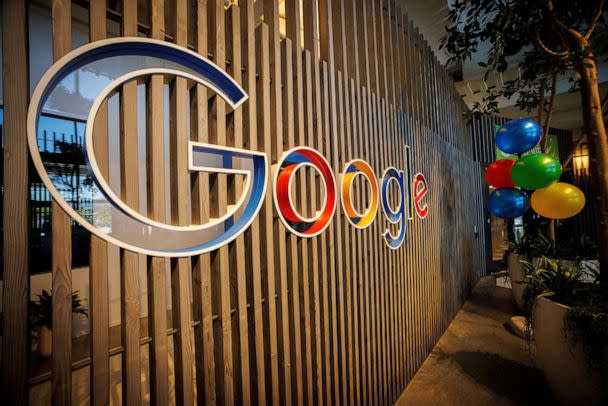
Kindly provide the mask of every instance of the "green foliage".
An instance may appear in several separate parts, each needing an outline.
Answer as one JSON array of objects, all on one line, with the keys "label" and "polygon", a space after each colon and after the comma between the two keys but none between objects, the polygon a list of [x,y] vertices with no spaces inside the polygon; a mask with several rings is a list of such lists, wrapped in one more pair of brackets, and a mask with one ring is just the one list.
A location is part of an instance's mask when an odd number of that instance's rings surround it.
[{"label": "green foliage", "polygon": [[[52,295],[44,289],[38,296],[38,301],[30,301],[30,316],[33,327],[46,326],[52,330]],[[82,304],[82,300],[79,296],[78,291],[72,292],[72,313],[78,315],[83,315],[87,318],[88,314],[87,309]]]},{"label": "green foliage", "polygon": [[525,233],[522,237],[518,238],[513,241],[508,241],[508,252],[511,253],[517,254],[525,258],[533,258],[542,255],[542,251],[539,250],[538,246],[541,245],[541,241],[545,241],[547,239],[540,233],[535,234],[529,233]]},{"label": "green foliage", "polygon": [[573,346],[580,342],[586,354],[588,363],[590,368],[602,367],[603,371],[608,371],[608,301],[605,294],[602,295],[600,290],[596,288],[596,291],[588,296],[586,302],[568,309],[565,319],[566,327],[572,334],[569,335],[571,345]]},{"label": "green foliage", "polygon": [[527,286],[524,292],[524,308],[528,322],[528,337],[530,338],[529,329],[532,323],[534,301],[539,297],[546,297],[555,302],[568,306],[565,319],[565,325],[568,332],[569,344],[573,346],[580,342],[585,352],[589,367],[593,368],[597,367],[608,368],[608,292],[599,285],[599,271],[596,267],[588,266],[581,266],[580,263],[552,260],[543,256],[536,265],[524,260],[527,274],[525,282]]},{"label": "green foliage", "polygon": [[525,282],[527,285],[524,295],[524,306],[528,315],[532,314],[532,309],[534,301],[537,297],[549,297],[554,301],[570,306],[574,305],[580,301],[582,295],[594,284],[597,279],[596,270],[586,267],[582,267],[573,262],[555,260],[544,256],[534,262],[522,261],[526,269],[526,277]]},{"label": "green foliage", "polygon": [[503,73],[512,68],[518,68],[519,77],[505,82],[502,86],[490,88],[482,101],[474,106],[473,112],[477,114],[487,114],[497,111],[499,98],[516,99],[516,105],[527,112],[537,107],[549,86],[540,85],[556,75],[566,75],[576,82],[575,71],[585,57],[592,55],[601,55],[606,51],[607,21],[605,13],[600,15],[591,33],[587,47],[574,47],[563,32],[566,27],[584,34],[588,31],[601,5],[605,7],[601,0],[508,0],[504,1],[488,0],[455,0],[450,6],[449,19],[454,23],[446,28],[446,34],[441,41],[441,46],[450,56],[448,63],[459,63],[478,56],[482,51],[486,56],[478,65],[486,69],[485,78],[491,73]]},{"label": "green foliage", "polygon": [[517,240],[508,242],[510,252],[518,254],[529,260],[536,258],[544,257],[556,259],[575,261],[592,260],[598,258],[598,247],[596,243],[590,239],[587,235],[575,236],[567,238],[561,236],[557,241],[551,241],[539,231],[535,234],[526,234]]}]

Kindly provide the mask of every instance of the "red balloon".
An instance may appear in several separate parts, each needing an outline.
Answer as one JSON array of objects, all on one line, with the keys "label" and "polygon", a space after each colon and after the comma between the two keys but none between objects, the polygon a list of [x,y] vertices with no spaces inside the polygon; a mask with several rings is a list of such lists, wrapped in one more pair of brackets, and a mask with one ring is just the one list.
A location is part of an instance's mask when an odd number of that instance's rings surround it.
[{"label": "red balloon", "polygon": [[501,159],[490,164],[485,171],[484,175],[487,183],[492,186],[496,188],[511,188],[515,187],[515,185],[511,178],[510,172],[512,168],[516,161],[511,159]]}]

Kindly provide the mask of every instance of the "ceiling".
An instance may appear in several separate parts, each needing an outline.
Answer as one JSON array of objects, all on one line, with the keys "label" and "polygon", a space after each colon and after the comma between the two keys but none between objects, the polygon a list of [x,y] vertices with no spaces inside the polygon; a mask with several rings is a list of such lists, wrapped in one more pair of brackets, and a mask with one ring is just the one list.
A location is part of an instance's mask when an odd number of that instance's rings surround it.
[{"label": "ceiling", "polygon": [[[448,15],[448,4],[453,0],[403,0],[410,17],[426,39],[441,63],[445,64],[447,56],[439,47],[441,38],[445,33],[445,26],[449,24]],[[487,47],[479,46],[479,52],[463,64],[462,69],[463,80],[454,84],[469,108],[473,106],[474,102],[482,99],[488,89],[497,86],[501,86],[505,81],[515,78],[519,75],[518,69],[512,69],[502,74],[491,75],[484,81],[484,69],[478,66],[477,62],[485,58]],[[579,129],[583,126],[580,93],[569,93],[570,84],[566,78],[562,78],[558,83],[558,90],[555,98],[551,124],[553,128],[568,129]],[[499,100],[499,115],[511,118],[526,117],[534,117],[536,113],[529,113],[520,110],[514,104],[516,100]],[[602,63],[599,68],[600,95],[608,94],[608,63]]]},{"label": "ceiling", "polygon": [[429,44],[441,64],[444,65],[449,57],[443,51],[439,50],[440,40],[446,32],[445,27],[448,23],[448,5],[446,0],[402,0],[405,6],[409,17],[419,29],[422,34]]}]

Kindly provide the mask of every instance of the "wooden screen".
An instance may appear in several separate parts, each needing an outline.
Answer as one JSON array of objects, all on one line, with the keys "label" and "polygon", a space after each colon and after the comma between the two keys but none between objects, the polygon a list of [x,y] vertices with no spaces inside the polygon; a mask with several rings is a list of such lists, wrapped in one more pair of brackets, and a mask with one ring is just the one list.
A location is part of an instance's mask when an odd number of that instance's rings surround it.
[{"label": "wooden screen", "polygon": [[[408,219],[406,240],[399,250],[388,249],[381,236],[388,224],[380,211],[369,229],[354,229],[339,209],[327,231],[307,240],[288,232],[275,213],[270,189],[257,219],[241,237],[212,253],[184,259],[154,258],[123,250],[93,236],[90,245],[88,308],[90,332],[83,341],[73,341],[70,308],[73,279],[70,219],[57,203],[52,206],[53,351],[49,370],[34,377],[27,309],[29,297],[28,156],[25,133],[29,94],[27,1],[2,1],[4,128],[4,231],[2,373],[3,397],[10,404],[38,403],[45,398],[37,388],[46,384],[52,403],[194,404],[390,404],[399,396],[462,304],[485,266],[481,168],[473,159],[471,137],[461,116],[464,106],[452,83],[398,0],[238,0],[194,0],[84,1],[52,0],[52,39],[54,60],[70,52],[74,6],[88,9],[89,41],[109,37],[109,28],[119,23],[121,36],[146,36],[176,43],[209,57],[243,86],[250,99],[234,112],[209,89],[180,78],[154,75],[124,84],[116,95],[118,108],[105,102],[95,124],[97,158],[103,174],[120,173],[115,188],[127,204],[152,218],[177,224],[202,223],[223,213],[241,192],[241,183],[226,175],[183,176],[187,139],[266,152],[274,165],[283,151],[300,144],[318,149],[327,159],[336,175],[351,158],[366,159],[379,177],[387,166],[406,169],[404,145],[410,145],[413,168],[427,175],[429,217]],[[294,184],[300,212],[311,213],[323,200],[319,177],[310,171],[301,171]],[[120,298],[120,325],[110,326],[110,298],[115,289]],[[366,207],[369,197],[364,184],[356,184],[358,207]],[[138,104],[145,103],[145,134],[138,138]],[[111,153],[111,139],[118,143],[119,157]],[[111,126],[118,122],[121,129],[113,139]],[[76,357],[77,345],[83,346],[85,356]],[[146,87],[143,100],[137,88]]]}]

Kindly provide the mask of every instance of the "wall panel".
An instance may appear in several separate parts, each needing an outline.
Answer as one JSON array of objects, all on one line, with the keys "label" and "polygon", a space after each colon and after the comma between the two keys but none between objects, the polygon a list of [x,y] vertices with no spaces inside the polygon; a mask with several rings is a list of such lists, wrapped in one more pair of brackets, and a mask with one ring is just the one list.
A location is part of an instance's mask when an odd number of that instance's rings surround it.
[{"label": "wall panel", "polygon": [[[243,235],[217,251],[191,258],[171,260],[141,256],[94,238],[91,243],[90,288],[90,346],[71,339],[72,324],[66,309],[71,288],[70,221],[57,204],[53,208],[53,275],[55,330],[52,369],[28,371],[25,360],[35,357],[23,343],[29,339],[22,322],[28,305],[21,295],[29,290],[25,250],[29,242],[23,212],[27,183],[24,141],[11,133],[24,131],[28,77],[15,71],[27,72],[27,40],[14,24],[26,17],[26,7],[10,1],[3,2],[4,64],[16,69],[4,69],[5,130],[4,173],[16,174],[5,181],[3,230],[14,230],[14,239],[4,239],[2,391],[17,403],[27,404],[28,382],[32,393],[45,393],[40,387],[51,382],[49,396],[28,400],[69,404],[78,394],[95,404],[122,403],[237,404],[390,404],[396,400],[461,306],[476,279],[485,272],[482,173],[478,161],[486,161],[494,152],[483,143],[473,142],[462,116],[463,102],[399,0],[284,1],[242,0],[235,2],[174,0],[124,1],[107,11],[103,1],[76,2],[53,0],[53,41],[56,59],[70,51],[71,8],[89,4],[91,42],[110,36],[108,21],[120,22],[120,36],[147,36],[176,43],[208,57],[242,85],[250,99],[235,112],[213,91],[182,78],[153,75],[126,83],[118,93],[117,118],[105,106],[95,126],[101,165],[107,177],[116,164],[121,180],[113,183],[128,204],[160,221],[182,225],[204,223],[223,214],[242,192],[242,182],[234,175],[184,174],[187,139],[266,152],[273,166],[285,150],[300,145],[312,146],[326,157],[339,182],[343,165],[354,158],[366,159],[379,179],[389,165],[407,171],[424,173],[429,183],[429,216],[422,220],[409,208],[405,243],[397,250],[388,249],[381,235],[387,228],[396,231],[379,208],[374,223],[364,230],[353,228],[340,207],[326,232],[307,240],[288,232],[275,211],[270,184],[260,213]],[[294,194],[302,212],[311,215],[320,208],[324,192],[319,174],[306,170],[296,177]],[[120,277],[121,324],[110,326],[108,277],[118,265]],[[356,185],[355,206],[365,208],[371,198],[363,182]],[[110,129],[113,120],[119,122],[120,135],[112,138]],[[148,116],[144,123],[137,119],[140,103]],[[19,365],[15,374],[4,373],[9,362]],[[84,383],[79,372],[90,365],[90,376]],[[119,156],[113,156],[111,142],[119,142]],[[120,362],[111,362],[111,357],[120,354]],[[144,86],[143,101],[137,88]]]}]

